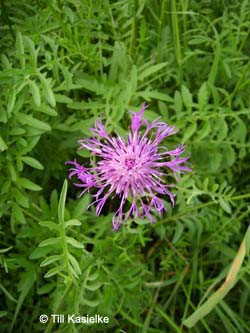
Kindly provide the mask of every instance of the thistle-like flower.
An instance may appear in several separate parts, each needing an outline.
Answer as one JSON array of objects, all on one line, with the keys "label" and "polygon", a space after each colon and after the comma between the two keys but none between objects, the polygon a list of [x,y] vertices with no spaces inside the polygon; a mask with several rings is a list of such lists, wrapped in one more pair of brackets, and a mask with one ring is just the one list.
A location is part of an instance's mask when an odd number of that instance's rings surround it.
[{"label": "thistle-like flower", "polygon": [[175,195],[168,190],[175,185],[168,183],[172,173],[176,180],[178,175],[177,174],[192,170],[183,164],[190,158],[188,157],[179,157],[185,150],[185,145],[179,145],[175,150],[169,150],[161,144],[165,138],[176,133],[177,129],[162,122],[157,119],[150,124],[143,116],[146,108],[145,103],[139,112],[132,112],[131,130],[129,132],[126,140],[118,135],[114,136],[110,136],[107,132],[106,128],[101,119],[95,122],[95,127],[90,129],[92,136],[79,141],[80,149],[88,149],[96,159],[90,161],[90,166],[86,167],[78,163],[77,160],[66,162],[74,167],[70,168],[69,178],[76,176],[79,182],[73,185],[84,188],[80,195],[87,191],[91,191],[94,201],[92,204],[96,204],[96,215],[99,215],[108,198],[118,198],[119,203],[119,207],[114,214],[112,221],[114,229],[117,230],[121,222],[125,222],[129,217],[138,218],[143,218],[147,217],[151,222],[155,222],[154,213],[162,214],[166,209],[165,203],[162,198],[168,197],[173,207]]}]

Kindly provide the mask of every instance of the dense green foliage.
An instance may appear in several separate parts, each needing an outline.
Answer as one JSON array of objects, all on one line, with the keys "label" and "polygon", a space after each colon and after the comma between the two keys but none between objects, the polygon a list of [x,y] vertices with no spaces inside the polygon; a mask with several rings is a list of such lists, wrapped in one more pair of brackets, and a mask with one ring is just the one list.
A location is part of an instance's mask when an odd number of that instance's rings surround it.
[{"label": "dense green foliage", "polygon": [[[212,291],[216,283],[221,284],[244,236],[248,224],[249,174],[250,65],[250,1],[203,0],[199,1],[131,0],[110,1],[106,0],[47,0],[41,1],[1,0],[0,116],[0,265],[1,269],[0,292],[0,332],[122,332],[131,333],[198,332],[250,332],[250,303],[249,262],[244,261],[237,277],[239,282],[212,311],[192,328],[184,327],[183,322]],[[97,219],[93,206],[86,210],[91,198],[88,194],[78,199],[78,192],[71,182],[64,181],[68,172],[64,162],[78,156],[78,160],[87,161],[88,152],[78,150],[77,140],[90,134],[88,130],[102,113],[109,130],[125,135],[129,122],[128,110],[138,110],[144,100],[150,105],[146,115],[150,121],[161,115],[164,121],[179,128],[179,133],[166,142],[170,147],[182,142],[187,144],[193,170],[192,174],[182,176],[176,188],[177,202],[173,209],[168,203],[168,212],[153,225],[148,221],[130,221],[116,232],[112,231],[112,204]],[[111,317],[106,325],[40,324],[39,315],[52,313],[90,315],[99,314]]]}]

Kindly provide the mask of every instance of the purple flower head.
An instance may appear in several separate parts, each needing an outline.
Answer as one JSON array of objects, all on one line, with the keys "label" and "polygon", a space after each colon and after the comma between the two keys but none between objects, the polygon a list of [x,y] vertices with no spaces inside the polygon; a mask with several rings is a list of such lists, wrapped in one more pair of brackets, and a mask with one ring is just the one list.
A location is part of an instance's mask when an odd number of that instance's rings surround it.
[{"label": "purple flower head", "polygon": [[95,158],[90,167],[86,167],[77,163],[76,160],[67,163],[73,165],[70,169],[69,178],[76,176],[78,182],[73,185],[83,188],[81,195],[86,191],[95,190],[93,196],[96,207],[96,214],[99,215],[108,198],[118,197],[119,207],[114,214],[112,221],[114,229],[117,230],[121,222],[125,222],[129,217],[138,218],[143,218],[147,217],[151,222],[155,222],[154,213],[161,215],[166,209],[164,201],[161,199],[167,196],[173,207],[175,194],[172,194],[169,189],[175,185],[169,183],[171,173],[177,179],[178,174],[192,170],[183,164],[190,158],[188,157],[179,157],[185,150],[185,145],[180,145],[173,150],[169,150],[161,144],[164,139],[177,132],[176,128],[168,125],[158,119],[150,123],[143,118],[146,107],[145,103],[139,112],[132,112],[131,130],[129,132],[126,140],[118,135],[114,136],[108,135],[106,128],[101,119],[95,122],[95,127],[90,129],[92,136],[79,141],[81,149],[88,149]]}]

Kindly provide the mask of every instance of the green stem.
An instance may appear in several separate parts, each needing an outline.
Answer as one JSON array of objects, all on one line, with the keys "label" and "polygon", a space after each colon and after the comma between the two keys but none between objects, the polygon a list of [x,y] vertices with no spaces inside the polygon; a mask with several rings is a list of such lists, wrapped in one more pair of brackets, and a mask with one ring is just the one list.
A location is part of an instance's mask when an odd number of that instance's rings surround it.
[{"label": "green stem", "polygon": [[170,332],[182,333],[182,331],[179,326],[178,327],[174,321],[173,321],[171,317],[169,317],[157,304],[155,308],[156,310],[167,322],[171,327],[174,330]]},{"label": "green stem", "polygon": [[178,16],[176,8],[176,2],[177,1],[173,0],[171,2],[171,18],[172,22],[173,38],[173,42],[175,51],[176,59],[178,66],[178,80],[180,84],[182,80],[182,70],[181,66],[182,58],[181,46],[180,39],[180,34],[179,27]]},{"label": "green stem", "polygon": [[[57,305],[53,311],[55,314],[59,312],[60,311],[58,311],[63,301],[71,287],[71,283],[72,285],[71,281],[67,286],[59,301]],[[45,333],[50,333],[52,328],[53,324],[52,320],[50,320],[48,325],[45,331]]]},{"label": "green stem", "polygon": [[64,226],[61,225],[59,231],[60,237],[62,241],[63,257],[64,255],[66,265],[66,269],[69,277],[72,277],[70,270],[70,265],[68,255],[67,255],[69,251],[68,250],[68,245],[66,239],[65,231]]},{"label": "green stem", "polygon": [[[193,211],[213,205],[217,204],[217,202],[213,201],[211,201],[206,203],[198,205],[197,205],[188,209],[183,213],[177,214],[169,217],[165,219],[160,220],[158,223],[164,223],[169,221],[176,220],[183,216],[184,216]],[[244,194],[232,197],[223,197],[226,199],[235,200],[235,201],[243,199],[250,198],[250,193],[246,194]],[[190,190],[179,188],[181,190],[185,192],[192,192],[192,190]]]}]

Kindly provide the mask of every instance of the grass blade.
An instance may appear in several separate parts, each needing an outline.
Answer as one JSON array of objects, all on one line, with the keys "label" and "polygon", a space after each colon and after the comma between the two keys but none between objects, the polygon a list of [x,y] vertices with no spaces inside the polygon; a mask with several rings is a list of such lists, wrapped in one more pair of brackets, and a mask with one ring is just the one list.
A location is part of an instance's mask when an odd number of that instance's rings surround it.
[{"label": "grass blade", "polygon": [[249,252],[250,236],[250,226],[249,226],[235,258],[234,259],[225,281],[219,289],[202,305],[194,312],[191,316],[184,320],[183,324],[188,327],[191,328],[201,319],[214,309],[214,308],[228,293],[234,286],[238,282],[237,276],[239,272],[246,254]]}]

